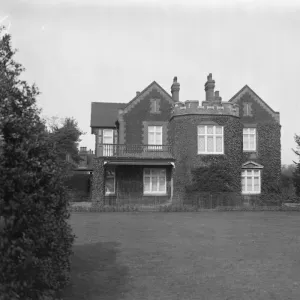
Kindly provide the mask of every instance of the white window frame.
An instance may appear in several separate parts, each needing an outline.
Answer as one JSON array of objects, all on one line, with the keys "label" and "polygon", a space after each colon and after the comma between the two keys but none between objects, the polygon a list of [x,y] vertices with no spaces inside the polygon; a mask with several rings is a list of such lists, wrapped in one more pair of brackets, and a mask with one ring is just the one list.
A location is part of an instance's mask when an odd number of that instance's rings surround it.
[{"label": "white window frame", "polygon": [[[251,127],[249,128],[245,127],[247,128],[243,128],[243,151],[257,152],[256,151],[256,141],[257,137],[256,135],[257,131],[256,128]],[[250,140],[251,136],[254,136],[254,143],[253,148],[250,148]],[[248,148],[245,148],[245,142],[246,138],[248,142]],[[255,132],[250,132],[253,131]]]},{"label": "white window frame", "polygon": [[[242,172],[241,176],[241,180],[245,179],[244,180],[245,184],[244,185],[245,188],[243,190],[243,185],[241,182],[242,188],[242,194],[246,194],[244,195],[251,194],[260,194],[261,192],[261,170],[257,169],[243,169]],[[254,191],[254,178],[257,177],[259,178],[258,184],[259,182],[259,187],[258,191]],[[253,188],[249,191],[246,189],[248,189],[248,177],[251,177],[251,188]]]},{"label": "white window frame", "polygon": [[[146,195],[157,195],[161,196],[163,195],[167,195],[167,186],[166,169],[164,168],[144,168],[143,173],[143,194]],[[163,191],[159,191],[160,184],[159,179],[162,175],[163,174],[158,174],[157,177],[157,190],[155,191],[152,190],[152,183],[155,170],[156,172],[160,171],[164,173],[164,183],[165,181],[164,189]],[[145,180],[146,178],[150,178],[150,191],[145,191]]]},{"label": "white window frame", "polygon": [[[147,147],[149,148],[147,149],[151,150],[162,150],[163,138],[163,126],[150,125],[149,127],[148,125],[148,145],[151,145]],[[154,135],[154,143],[150,143],[150,133],[153,133]],[[157,144],[156,139],[157,135],[160,135],[160,140]]]},{"label": "white window frame", "polygon": [[[115,169],[112,169],[113,176],[107,176],[107,170],[105,170],[105,179],[104,177],[105,182],[104,187],[105,185],[105,195],[115,195],[116,191],[116,176]],[[107,192],[106,189],[106,179],[112,179],[112,177],[114,181],[113,188],[114,186],[114,191],[112,192]]]},{"label": "white window frame", "polygon": [[[213,125],[198,125],[197,130],[197,142],[198,154],[209,154],[220,155],[224,154],[224,128],[223,126]],[[207,150],[207,141],[209,136],[213,136],[213,148],[214,148],[212,152]],[[222,137],[222,151],[218,152],[216,150],[216,145],[217,147],[216,140],[217,137]],[[205,149],[204,151],[200,151],[199,146],[199,139],[200,137],[204,137],[205,141]],[[207,132],[207,128],[209,127],[213,127],[213,134],[208,134]],[[221,128],[221,133],[219,134],[216,133],[216,127]],[[204,127],[204,133],[200,133],[200,128],[203,127]]]},{"label": "white window frame", "polygon": [[[103,129],[103,134],[102,138],[103,146],[103,156],[112,156],[113,154],[113,148],[112,144],[114,143],[114,130],[112,129]],[[107,138],[111,139],[111,143],[108,143],[104,140]]]}]

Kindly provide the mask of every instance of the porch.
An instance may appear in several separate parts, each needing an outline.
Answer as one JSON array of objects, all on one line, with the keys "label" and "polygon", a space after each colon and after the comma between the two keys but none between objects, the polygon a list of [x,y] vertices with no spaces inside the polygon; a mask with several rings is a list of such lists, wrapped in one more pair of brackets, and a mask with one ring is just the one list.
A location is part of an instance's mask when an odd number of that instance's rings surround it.
[{"label": "porch", "polygon": [[172,199],[173,193],[173,180],[174,160],[160,159],[115,159],[110,156],[105,158],[97,158],[95,161],[94,176],[92,190],[92,202],[100,202],[106,205],[145,205],[149,206],[169,203]]}]

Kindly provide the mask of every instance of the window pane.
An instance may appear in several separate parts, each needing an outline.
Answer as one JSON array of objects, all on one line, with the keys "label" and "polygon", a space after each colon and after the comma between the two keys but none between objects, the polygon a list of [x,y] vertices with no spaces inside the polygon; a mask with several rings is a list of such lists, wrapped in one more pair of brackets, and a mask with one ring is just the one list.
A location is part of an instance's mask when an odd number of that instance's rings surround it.
[{"label": "window pane", "polygon": [[254,177],[254,191],[257,191],[258,193],[259,189],[259,177]]},{"label": "window pane", "polygon": [[154,132],[155,131],[155,127],[153,126],[148,126],[148,132]]},{"label": "window pane", "polygon": [[250,128],[249,131],[251,134],[255,134],[256,130],[255,128]]},{"label": "window pane", "polygon": [[250,128],[243,128],[243,133],[245,134],[249,134],[250,132]]},{"label": "window pane", "polygon": [[252,191],[252,177],[247,177],[247,189],[248,193],[250,191]]},{"label": "window pane", "polygon": [[223,138],[220,136],[221,137],[217,136],[216,139],[216,152],[221,152],[223,151],[222,147],[223,149]]},{"label": "window pane", "polygon": [[207,134],[213,134],[213,126],[207,126]]},{"label": "window pane", "polygon": [[162,145],[162,134],[160,133],[156,133],[156,137],[155,142],[156,145]]},{"label": "window pane", "polygon": [[106,169],[106,177],[113,177],[114,179],[115,174],[115,170],[111,169]]},{"label": "window pane", "polygon": [[254,150],[255,143],[254,145],[255,142],[254,137],[254,136],[255,135],[250,135],[250,150]]},{"label": "window pane", "polygon": [[198,151],[201,152],[205,152],[205,137],[203,136],[199,136],[198,139]]},{"label": "window pane", "polygon": [[149,132],[148,138],[148,142],[150,145],[154,145],[155,143],[155,134],[153,132]]},{"label": "window pane", "polygon": [[116,192],[114,190],[114,178],[106,178],[105,183],[105,193],[112,193]]},{"label": "window pane", "polygon": [[246,171],[244,169],[242,172],[242,176],[245,176],[246,175]]},{"label": "window pane", "polygon": [[248,150],[249,149],[248,136],[247,135],[243,135],[243,148],[244,150]]},{"label": "window pane", "polygon": [[162,126],[156,126],[156,132],[161,133],[162,133]]},{"label": "window pane", "polygon": [[146,175],[150,175],[150,169],[149,168],[145,168],[144,171],[145,176]]},{"label": "window pane", "polygon": [[158,191],[158,177],[154,176],[152,176],[152,192]]},{"label": "window pane", "polygon": [[159,177],[159,191],[165,191],[166,185],[165,177]]},{"label": "window pane", "polygon": [[222,134],[222,127],[221,126],[217,126],[216,129],[216,134]]},{"label": "window pane", "polygon": [[213,142],[213,138],[212,136],[208,136],[207,139],[207,151],[209,152],[213,152],[214,149],[213,144],[214,146]]},{"label": "window pane", "polygon": [[198,126],[198,134],[205,134],[205,127],[203,126]]},{"label": "window pane", "polygon": [[150,177],[145,177],[144,180],[144,191],[146,192],[150,192],[151,191],[150,188]]},{"label": "window pane", "polygon": [[159,169],[159,175],[161,176],[165,176],[166,172],[166,170],[164,169]]},{"label": "window pane", "polygon": [[252,170],[247,170],[247,175],[252,175]]},{"label": "window pane", "polygon": [[259,170],[254,170],[254,175],[258,176],[260,172]]}]

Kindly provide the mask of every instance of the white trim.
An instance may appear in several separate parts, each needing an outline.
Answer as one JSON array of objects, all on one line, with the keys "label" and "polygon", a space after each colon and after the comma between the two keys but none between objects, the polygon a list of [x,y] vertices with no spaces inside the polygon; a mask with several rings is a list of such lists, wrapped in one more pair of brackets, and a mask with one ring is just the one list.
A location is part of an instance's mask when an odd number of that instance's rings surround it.
[{"label": "white trim", "polygon": [[[261,192],[261,171],[257,169],[243,169],[241,175],[241,181],[244,177],[245,182],[244,183],[245,190],[243,190],[243,184],[242,187],[242,193],[243,195],[256,194],[260,194]],[[258,176],[258,191],[254,191],[254,178],[257,178]],[[249,177],[251,178],[251,190],[249,191],[247,190]],[[250,175],[249,173],[250,171]]]},{"label": "white trim", "polygon": [[264,167],[264,166],[260,164],[253,161],[248,161],[246,162],[242,165],[243,170],[244,169],[250,169],[252,168],[247,166],[247,165],[252,164],[256,167],[253,168],[258,168],[263,169]]},{"label": "white trim", "polygon": [[[197,130],[197,153],[200,154],[204,154],[223,155],[224,153],[224,128],[223,126],[213,125],[198,125]],[[207,143],[208,137],[212,137],[213,139],[213,151],[210,151],[210,153],[207,149]],[[200,137],[204,137],[205,145],[205,149],[204,151],[200,151],[199,146],[199,139]],[[216,150],[217,144],[217,137],[222,138],[222,150],[221,152],[217,152]],[[208,127],[212,127],[213,128],[213,132],[212,134],[208,134]],[[216,133],[216,128],[221,128],[221,133]],[[204,129],[204,133],[199,133],[201,127],[205,128]]]},{"label": "white trim", "polygon": [[[156,195],[158,196],[167,195],[167,186],[166,169],[164,168],[144,168],[143,171],[143,195],[148,196],[146,195],[151,195],[155,196]],[[152,178],[154,177],[153,174],[154,171],[164,171],[164,180],[165,184],[164,187],[164,191],[158,191],[160,190],[152,191]],[[145,191],[145,178],[150,178],[150,191]],[[157,177],[157,188],[158,190],[160,186],[159,179],[160,175],[161,177],[160,173]],[[146,174],[146,170],[149,171],[150,175]]]}]

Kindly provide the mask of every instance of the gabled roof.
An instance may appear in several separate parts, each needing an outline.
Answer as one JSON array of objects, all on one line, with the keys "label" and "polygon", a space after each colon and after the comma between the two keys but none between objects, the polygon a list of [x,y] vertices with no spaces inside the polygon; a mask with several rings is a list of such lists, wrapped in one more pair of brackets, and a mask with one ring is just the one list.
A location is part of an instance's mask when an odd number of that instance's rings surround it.
[{"label": "gabled roof", "polygon": [[256,169],[260,169],[265,168],[262,165],[253,161],[249,161],[245,162],[242,166],[242,168],[248,169],[249,168]]},{"label": "gabled roof", "polygon": [[143,99],[154,89],[155,89],[168,101],[173,104],[174,102],[172,96],[168,93],[155,81],[154,81],[149,85],[141,92],[128,103],[124,109],[123,113],[127,113],[129,111],[138,103]]},{"label": "gabled roof", "polygon": [[124,109],[123,113],[127,113],[129,111],[147,95],[154,89],[155,89],[166,99],[170,102],[174,104],[172,97],[156,82],[154,81],[149,85],[141,92],[133,98],[129,103],[124,103],[92,102],[91,109],[91,122],[90,127],[104,127],[108,128],[111,127],[115,127],[115,123],[118,118],[118,113],[119,109]]},{"label": "gabled roof", "polygon": [[117,121],[118,115],[118,110],[123,108],[128,104],[124,103],[118,103],[92,102],[91,107],[91,122],[90,126],[93,127],[115,127],[115,122]]},{"label": "gabled roof", "polygon": [[249,93],[253,99],[255,101],[271,115],[278,123],[280,122],[279,117],[279,112],[274,111],[271,107],[260,98],[248,85],[245,85],[242,89],[235,94],[228,102],[230,102],[237,103],[241,98],[243,96],[247,93]]}]

